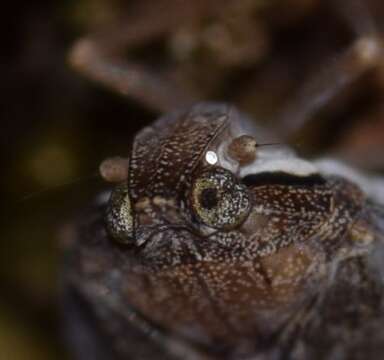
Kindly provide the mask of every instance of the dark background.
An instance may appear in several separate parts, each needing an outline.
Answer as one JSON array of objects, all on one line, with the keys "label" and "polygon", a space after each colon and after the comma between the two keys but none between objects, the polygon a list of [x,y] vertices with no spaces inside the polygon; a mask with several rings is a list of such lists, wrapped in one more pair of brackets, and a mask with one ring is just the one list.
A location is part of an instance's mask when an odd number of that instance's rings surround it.
[{"label": "dark background", "polygon": [[[60,234],[66,225],[103,185],[97,174],[98,165],[107,155],[126,154],[132,134],[155,118],[159,113],[131,99],[124,99],[82,77],[67,65],[67,53],[74,41],[88,32],[100,31],[114,24],[145,19],[151,7],[159,6],[157,13],[166,20],[167,8],[180,6],[181,0],[158,1],[60,0],[10,3],[4,4],[0,16],[1,32],[0,91],[1,101],[0,150],[1,168],[0,187],[1,205],[0,274],[0,359],[65,359],[60,333],[60,316],[65,316],[65,311],[59,310]],[[211,0],[213,9],[208,14],[202,10],[193,24],[185,25],[189,33],[199,39],[206,28],[214,24],[233,29],[242,41],[250,47],[249,52],[234,58],[231,42],[225,49],[210,48],[202,44],[193,56],[180,60],[168,48],[173,36],[183,29],[176,28],[170,35],[141,44],[136,54],[137,61],[150,61],[154,68],[167,66],[176,69],[180,78],[185,79],[186,87],[194,88],[201,98],[229,101],[273,127],[275,110],[284,105],[306,79],[343,51],[353,38],[353,34],[326,1],[308,0],[269,1],[246,0],[234,2],[228,1],[229,10]],[[384,81],[384,64],[367,73],[339,96],[291,142],[305,155],[312,156],[330,151],[358,166],[364,165],[370,170],[383,171],[384,127],[383,105]],[[377,22],[383,21],[383,5],[378,1],[364,1],[374,14]],[[360,14],[354,13],[356,21],[364,21]],[[241,29],[245,23],[249,28]]]},{"label": "dark background", "polygon": [[[88,83],[67,67],[66,60],[67,49],[86,27],[85,22],[76,19],[80,2],[72,1],[27,1],[3,4],[0,17],[2,30],[0,73],[1,117],[0,127],[1,191],[0,290],[0,359],[64,359],[63,347],[61,343],[58,304],[60,256],[58,229],[96,192],[100,183],[96,176],[99,162],[108,155],[126,152],[128,137],[131,130],[141,127],[140,121],[133,125],[129,115],[138,111],[135,105]],[[143,108],[140,113],[143,121],[150,118]]]}]

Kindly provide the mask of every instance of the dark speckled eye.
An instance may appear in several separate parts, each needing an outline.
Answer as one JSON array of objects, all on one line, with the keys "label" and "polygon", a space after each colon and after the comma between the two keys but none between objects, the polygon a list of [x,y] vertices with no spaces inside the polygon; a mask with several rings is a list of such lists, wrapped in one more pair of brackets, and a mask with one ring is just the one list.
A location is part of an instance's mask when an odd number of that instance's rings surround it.
[{"label": "dark speckled eye", "polygon": [[108,232],[113,239],[121,243],[128,244],[132,243],[134,240],[134,218],[128,191],[128,186],[124,183],[116,186],[111,195],[108,205],[106,217],[106,223]]},{"label": "dark speckled eye", "polygon": [[191,194],[191,202],[193,210],[200,221],[209,226],[218,229],[231,229],[245,220],[250,208],[250,201],[247,189],[243,184],[241,184],[233,174],[226,170],[221,168],[215,168],[204,172],[201,176],[196,179],[193,184]]}]

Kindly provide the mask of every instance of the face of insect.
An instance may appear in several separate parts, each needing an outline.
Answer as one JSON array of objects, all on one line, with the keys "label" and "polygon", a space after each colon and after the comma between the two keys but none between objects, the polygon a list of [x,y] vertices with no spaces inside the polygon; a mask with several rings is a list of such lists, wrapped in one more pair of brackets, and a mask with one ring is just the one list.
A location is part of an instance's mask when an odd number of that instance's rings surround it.
[{"label": "face of insect", "polygon": [[272,139],[258,129],[254,129],[246,119],[234,110],[222,105],[204,104],[162,118],[149,127],[142,130],[134,139],[129,161],[127,180],[117,186],[110,199],[107,212],[108,246],[113,249],[107,262],[105,253],[98,253],[99,262],[118,273],[121,280],[116,290],[123,301],[155,324],[191,341],[210,348],[218,348],[218,343],[244,351],[252,351],[280,329],[311,299],[321,285],[328,280],[335,265],[342,260],[367,250],[374,238],[365,204],[366,199],[358,187],[341,178],[322,175],[311,163],[298,159],[288,148],[261,146],[259,142]]}]

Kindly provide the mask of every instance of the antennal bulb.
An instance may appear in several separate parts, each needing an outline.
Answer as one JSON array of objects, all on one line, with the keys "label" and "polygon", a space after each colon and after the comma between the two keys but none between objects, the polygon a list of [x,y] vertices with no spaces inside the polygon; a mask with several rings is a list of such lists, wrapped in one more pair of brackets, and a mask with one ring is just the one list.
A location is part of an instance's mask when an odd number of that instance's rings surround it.
[{"label": "antennal bulb", "polygon": [[105,181],[115,183],[119,183],[127,180],[128,176],[128,166],[129,166],[127,158],[117,157],[112,157],[114,158],[109,158],[105,160],[101,163],[99,167],[99,171],[101,176]]},{"label": "antennal bulb", "polygon": [[241,165],[245,165],[250,163],[254,161],[256,157],[256,151],[257,143],[255,139],[251,136],[247,135],[242,135],[232,140],[228,147],[228,154],[233,160],[237,161]]}]

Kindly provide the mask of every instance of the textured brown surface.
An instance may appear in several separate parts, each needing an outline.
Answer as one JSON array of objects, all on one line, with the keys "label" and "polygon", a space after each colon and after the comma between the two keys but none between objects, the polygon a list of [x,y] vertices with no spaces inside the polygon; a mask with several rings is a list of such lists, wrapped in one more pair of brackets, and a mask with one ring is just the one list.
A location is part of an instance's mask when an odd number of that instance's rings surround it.
[{"label": "textured brown surface", "polygon": [[[181,357],[167,343],[173,341],[186,345],[185,356],[193,358],[197,352],[199,359],[212,358],[240,359],[244,356],[260,356],[264,359],[283,358],[301,348],[302,353],[296,359],[306,359],[314,353],[320,358],[327,359],[337,350],[344,360],[355,354],[350,348],[356,345],[343,339],[350,332],[356,332],[362,352],[380,348],[382,333],[373,342],[363,326],[359,329],[349,323],[357,320],[376,327],[377,320],[357,311],[362,306],[382,317],[383,285],[376,277],[381,270],[381,265],[360,268],[359,262],[370,262],[376,252],[381,252],[383,234],[377,230],[366,197],[358,187],[343,179],[316,175],[298,176],[287,173],[268,178],[268,173],[255,173],[242,179],[206,161],[203,155],[214,143],[218,150],[222,144],[230,143],[237,134],[227,130],[235,127],[238,117],[228,113],[226,122],[222,123],[222,106],[205,104],[162,118],[134,138],[132,154],[135,160],[128,169],[129,179],[136,179],[122,199],[129,202],[133,213],[125,214],[121,224],[114,221],[109,226],[124,231],[124,221],[129,216],[135,220],[126,228],[132,240],[129,246],[119,245],[113,231],[106,232],[103,219],[104,204],[90,212],[91,222],[79,225],[75,243],[69,248],[69,257],[65,269],[67,287],[75,289],[95,312],[97,321],[115,354],[113,358],[140,358],[123,328],[143,331],[135,316],[141,319],[156,337],[144,347],[161,346],[171,360]],[[339,304],[330,310],[328,294],[344,285],[342,270],[350,257],[352,265],[350,271],[359,275],[362,270],[367,272],[367,279],[355,284],[373,290],[377,286],[377,299],[359,297],[351,310],[359,312],[351,317],[346,314],[335,323],[330,319],[319,326],[318,319],[325,312],[338,314],[338,307],[348,306],[348,299],[339,295],[333,300]],[[199,181],[207,181],[209,189],[216,190],[218,201],[206,204],[198,197],[190,197]],[[335,325],[337,330],[329,336],[327,350],[313,342],[319,332],[331,332]],[[235,204],[243,202],[243,198],[247,198],[249,208],[240,221],[232,222],[238,216]],[[191,147],[179,133],[193,133],[199,147]],[[217,123],[223,131],[207,137],[206,119],[214,128]],[[218,210],[214,217],[199,216],[202,208]],[[116,330],[116,318],[107,316],[112,310],[124,325],[122,329]],[[123,205],[112,198],[108,213]],[[222,201],[232,190],[235,194],[230,203]],[[166,154],[172,154],[174,161],[167,161]],[[346,294],[355,290],[346,284]],[[136,149],[136,141],[140,143],[140,153]],[[307,328],[313,332],[304,337]],[[148,160],[157,166],[147,166]],[[358,222],[359,232],[353,230]]]}]

